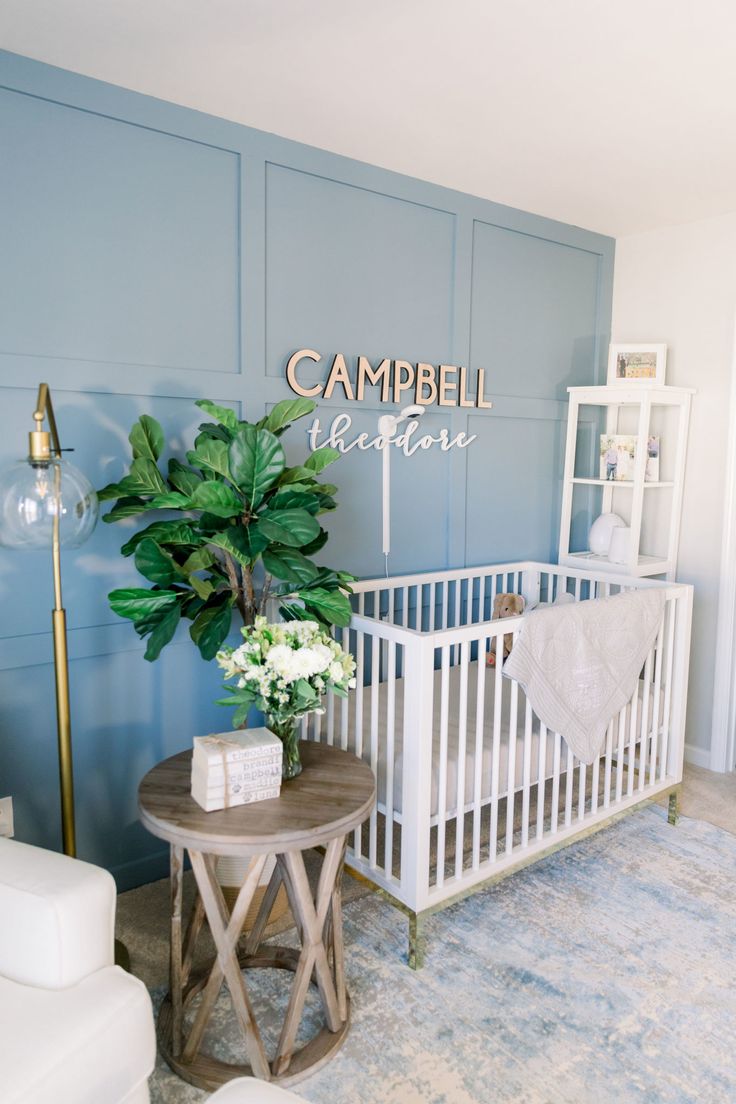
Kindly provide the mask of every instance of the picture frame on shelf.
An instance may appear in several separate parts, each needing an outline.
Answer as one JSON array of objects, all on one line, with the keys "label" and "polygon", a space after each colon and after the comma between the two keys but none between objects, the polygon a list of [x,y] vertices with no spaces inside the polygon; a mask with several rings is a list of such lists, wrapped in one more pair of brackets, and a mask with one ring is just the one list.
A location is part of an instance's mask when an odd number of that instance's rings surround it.
[{"label": "picture frame on shelf", "polygon": [[[634,478],[636,453],[638,439],[636,435],[613,434],[600,434],[599,451],[599,478],[608,482],[632,482]],[[645,482],[659,482],[660,437],[651,435],[647,439],[647,457],[645,471]]]},{"label": "picture frame on shelf", "polygon": [[665,386],[665,380],[667,345],[660,343],[612,343],[609,347],[608,372],[607,382],[609,386],[631,385],[644,386]]}]

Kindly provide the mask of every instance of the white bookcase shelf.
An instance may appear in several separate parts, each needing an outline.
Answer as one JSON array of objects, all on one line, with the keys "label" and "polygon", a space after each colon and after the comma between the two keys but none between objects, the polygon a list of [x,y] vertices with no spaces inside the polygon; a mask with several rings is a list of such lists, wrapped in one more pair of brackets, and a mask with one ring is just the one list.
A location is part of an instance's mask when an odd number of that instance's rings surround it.
[{"label": "white bookcase shelf", "polygon": [[[675,577],[679,541],[683,489],[691,402],[695,390],[682,388],[614,385],[568,388],[569,400],[559,553],[559,564],[571,566],[595,565],[596,569],[641,576],[666,575],[670,580]],[[633,480],[611,481],[591,475],[575,476],[581,408],[591,406],[605,408],[605,434],[612,435],[623,432],[620,422],[627,421],[626,432],[637,438]],[[631,530],[629,557],[625,565],[610,562],[607,557],[570,549],[576,488],[601,489],[601,513],[621,513]],[[648,440],[659,408],[670,408],[668,427],[660,443],[668,458],[668,479],[647,482],[645,478]],[[648,537],[656,546],[646,554],[641,550],[642,532],[648,529],[646,512],[652,510],[655,534]],[[599,438],[596,434],[589,451],[587,467],[597,463]],[[672,493],[665,497],[644,493],[656,490],[668,490]]]}]

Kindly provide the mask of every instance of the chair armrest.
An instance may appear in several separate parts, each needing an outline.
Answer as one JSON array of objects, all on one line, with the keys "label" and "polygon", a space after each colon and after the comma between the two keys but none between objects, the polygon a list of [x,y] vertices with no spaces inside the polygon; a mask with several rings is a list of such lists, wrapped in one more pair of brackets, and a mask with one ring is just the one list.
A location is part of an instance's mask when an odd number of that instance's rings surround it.
[{"label": "chair armrest", "polygon": [[47,989],[61,989],[73,985],[96,970],[114,963],[114,929],[116,890],[112,876],[98,867],[54,852],[0,837],[0,975],[19,983]]}]

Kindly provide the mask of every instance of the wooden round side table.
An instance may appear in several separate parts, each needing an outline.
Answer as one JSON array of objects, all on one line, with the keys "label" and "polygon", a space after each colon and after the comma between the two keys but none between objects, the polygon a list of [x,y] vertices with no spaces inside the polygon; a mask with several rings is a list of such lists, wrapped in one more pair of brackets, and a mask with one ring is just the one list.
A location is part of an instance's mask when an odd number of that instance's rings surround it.
[{"label": "wooden round side table", "polygon": [[[188,1082],[211,1091],[236,1076],[251,1075],[286,1085],[295,1083],[324,1064],[344,1041],[349,1025],[349,1000],[344,977],[341,899],[341,880],[348,833],[365,821],[375,802],[375,779],[369,766],[349,753],[323,744],[301,742],[302,772],[296,779],[283,783],[279,798],[207,814],[190,795],[191,752],[182,752],[157,765],[143,779],[138,792],[141,821],[152,834],[169,842],[171,850],[171,934],[170,989],[158,1017],[159,1046],[170,1067]],[[295,974],[275,1056],[268,1060],[242,972],[258,968],[282,968]],[[244,1037],[247,1064],[225,1063],[201,1051],[202,1036],[225,981]],[[280,884],[284,884],[301,945],[299,950],[260,942]],[[219,854],[250,858],[245,879],[230,914],[216,877],[215,866]],[[294,1047],[310,983],[319,989],[325,1026],[297,1051]],[[269,855],[276,855],[276,864],[252,930],[241,940],[243,922]],[[205,972],[192,976],[193,953],[206,918],[218,953]],[[184,937],[182,933],[182,874],[185,849],[189,854],[198,890]],[[324,855],[316,896],[312,892],[304,865],[303,851],[324,844]],[[201,992],[201,1001],[186,1033],[184,1014],[188,1004]]]}]

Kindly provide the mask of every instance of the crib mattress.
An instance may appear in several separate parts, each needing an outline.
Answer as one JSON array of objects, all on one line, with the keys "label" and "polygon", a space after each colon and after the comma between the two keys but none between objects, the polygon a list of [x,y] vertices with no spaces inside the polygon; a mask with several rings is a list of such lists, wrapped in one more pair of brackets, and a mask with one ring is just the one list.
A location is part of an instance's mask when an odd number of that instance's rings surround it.
[{"label": "crib mattress", "polygon": [[[432,739],[433,747],[431,782],[431,815],[436,818],[442,809],[443,819],[455,816],[458,804],[458,762],[464,757],[464,791],[461,784],[460,800],[467,806],[474,802],[476,791],[476,762],[480,760],[480,802],[489,802],[494,792],[501,798],[509,789],[518,790],[525,784],[524,736],[526,715],[526,697],[521,687],[517,686],[517,704],[514,740],[510,739],[512,682],[503,678],[498,690],[502,699],[497,747],[498,769],[493,771],[496,671],[481,665],[484,701],[480,727],[477,723],[478,662],[468,664],[467,697],[464,756],[461,756],[460,702],[461,668],[456,666],[449,669],[448,714],[446,740],[446,782],[441,796],[439,767],[442,743],[440,716],[442,671],[434,673],[434,711]],[[395,682],[393,780],[390,786],[388,703],[388,682],[377,686],[377,707],[374,714],[370,685],[363,688],[361,741],[363,758],[370,761],[372,744],[377,775],[379,805],[385,807],[392,792],[394,812],[402,812],[402,783],[405,766],[404,727],[411,724],[411,717],[404,717],[405,680],[399,677]],[[540,776],[540,735],[538,718],[532,713],[532,726],[527,753],[529,785],[536,784]],[[552,778],[556,736],[547,732],[541,773],[544,778]],[[349,746],[356,749],[356,703],[354,699],[350,702],[348,726]],[[645,683],[640,679],[636,715],[636,744],[640,739]],[[649,686],[646,732],[651,735],[654,709],[654,688]],[[560,741],[560,774],[566,770],[568,750],[565,740]],[[630,746],[630,704],[625,714],[625,744]],[[664,693],[660,690],[659,718],[661,723]],[[614,749],[618,746],[618,725],[616,721]],[[494,772],[499,782],[493,788]]]}]

